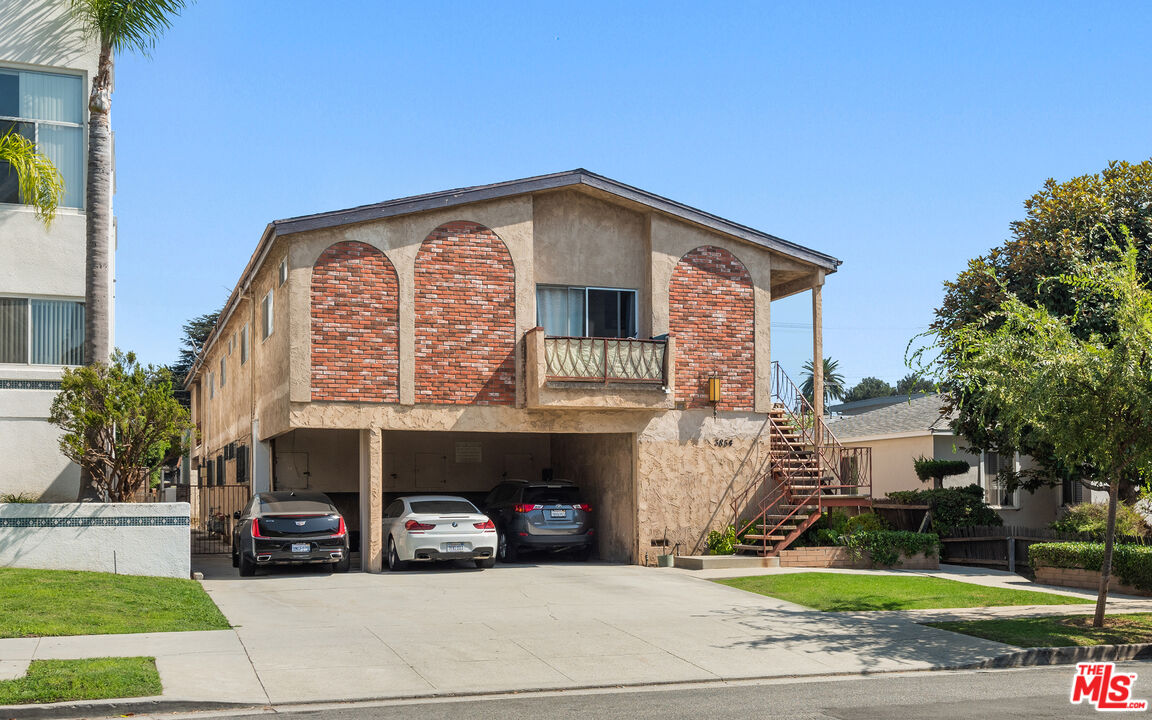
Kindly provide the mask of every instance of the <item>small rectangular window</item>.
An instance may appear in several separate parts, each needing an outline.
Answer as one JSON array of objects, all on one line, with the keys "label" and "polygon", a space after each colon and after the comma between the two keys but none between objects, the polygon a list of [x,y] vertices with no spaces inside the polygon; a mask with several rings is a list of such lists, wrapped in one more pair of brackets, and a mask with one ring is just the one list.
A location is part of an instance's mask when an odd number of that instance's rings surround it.
[{"label": "small rectangular window", "polygon": [[270,290],[264,297],[262,303],[262,339],[266,339],[272,334],[273,330],[274,309],[273,304],[273,294]]},{"label": "small rectangular window", "polygon": [[233,352],[235,336],[234,335],[229,337],[227,348],[227,356],[231,356]]},{"label": "small rectangular window", "polygon": [[537,289],[537,325],[545,328],[546,335],[554,336],[626,338],[637,336],[637,291],[629,289],[595,288],[539,285]]},{"label": "small rectangular window", "polygon": [[246,323],[242,328],[240,334],[240,351],[241,365],[244,365],[247,361],[249,344],[248,342],[249,328]]},{"label": "small rectangular window", "polygon": [[28,300],[24,298],[0,298],[0,363],[28,363]]},{"label": "small rectangular window", "polygon": [[226,382],[226,359],[223,357],[221,357],[219,363],[220,385],[221,389],[225,386]]},{"label": "small rectangular window", "polygon": [[209,399],[214,398],[215,386],[215,374],[211,372],[208,373]]},{"label": "small rectangular window", "polygon": [[287,259],[283,258],[278,267],[278,285],[281,286],[285,283],[288,277],[288,270]]}]

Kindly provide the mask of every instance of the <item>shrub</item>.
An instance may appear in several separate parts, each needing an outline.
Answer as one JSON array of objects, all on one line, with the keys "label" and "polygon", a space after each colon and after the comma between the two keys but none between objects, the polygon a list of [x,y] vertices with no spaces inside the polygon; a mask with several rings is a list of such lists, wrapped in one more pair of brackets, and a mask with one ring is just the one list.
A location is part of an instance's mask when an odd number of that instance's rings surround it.
[{"label": "shrub", "polygon": [[875,566],[890,566],[898,564],[900,554],[911,556],[922,554],[927,556],[939,552],[939,538],[936,534],[905,531],[875,530],[864,530],[847,536],[847,546],[851,554],[858,559],[867,553]]},{"label": "shrub", "polygon": [[1001,526],[1003,522],[999,515],[987,505],[984,499],[984,490],[977,483],[964,487],[890,492],[887,501],[903,504],[924,504],[931,505],[933,509],[932,529],[939,534],[944,535],[959,527],[980,526]]},{"label": "shrub", "polygon": [[10,503],[29,504],[39,502],[37,498],[30,493],[24,492],[19,493],[14,493],[0,494],[0,503]]},{"label": "shrub", "polygon": [[730,525],[725,528],[723,532],[717,531],[710,531],[707,538],[708,555],[730,555],[735,554],[736,534],[735,528]]},{"label": "shrub", "polygon": [[[1069,508],[1064,516],[1051,524],[1050,528],[1061,532],[1089,534],[1098,540],[1103,540],[1106,532],[1108,506],[1104,504],[1084,503]],[[1116,531],[1118,535],[1131,536],[1147,536],[1150,531],[1149,525],[1133,506],[1118,502],[1116,520]]]},{"label": "shrub", "polygon": [[918,478],[923,482],[930,480],[941,482],[945,477],[964,474],[971,468],[968,462],[961,460],[937,460],[920,456],[914,460],[914,470]]},{"label": "shrub", "polygon": [[[1037,543],[1029,546],[1029,560],[1033,569],[1040,567],[1077,568],[1100,572],[1104,555],[1104,544],[1085,542],[1059,542],[1055,543]],[[1132,544],[1116,544],[1113,551],[1112,572],[1124,583],[1146,591],[1152,591],[1152,547]]]},{"label": "shrub", "polygon": [[888,523],[880,516],[871,512],[867,512],[850,518],[846,523],[845,534],[850,535],[863,531],[868,531],[889,530]]}]

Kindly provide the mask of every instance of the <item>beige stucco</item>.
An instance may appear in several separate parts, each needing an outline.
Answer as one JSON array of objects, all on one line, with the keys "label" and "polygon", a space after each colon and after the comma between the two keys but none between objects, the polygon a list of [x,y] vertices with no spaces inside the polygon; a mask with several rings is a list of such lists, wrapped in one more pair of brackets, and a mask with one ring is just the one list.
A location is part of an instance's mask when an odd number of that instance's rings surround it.
[{"label": "beige stucco", "polygon": [[635,467],[636,447],[635,436],[630,434],[608,434],[576,435],[552,435],[551,447],[555,478],[571,480],[580,486],[593,506],[592,510],[596,523],[598,552],[601,559],[613,562],[635,562],[644,558],[637,556],[637,539]]},{"label": "beige stucco", "polygon": [[[931,457],[933,452],[932,436],[925,433],[917,436],[882,439],[871,439],[855,442],[844,442],[845,447],[871,447],[872,477],[872,497],[881,498],[893,491],[922,489],[930,487],[918,479],[913,468],[913,460],[920,456]],[[835,424],[831,428],[835,432]]]}]

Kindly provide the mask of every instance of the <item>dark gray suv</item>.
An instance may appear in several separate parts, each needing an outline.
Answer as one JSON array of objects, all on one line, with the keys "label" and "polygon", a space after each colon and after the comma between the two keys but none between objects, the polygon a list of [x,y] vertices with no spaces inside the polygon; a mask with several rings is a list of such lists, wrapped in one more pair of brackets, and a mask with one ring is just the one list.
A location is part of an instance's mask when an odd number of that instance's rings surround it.
[{"label": "dark gray suv", "polygon": [[534,482],[522,480],[508,480],[499,484],[488,494],[483,507],[485,513],[495,522],[499,535],[496,557],[504,562],[515,562],[523,552],[535,550],[555,552],[572,551],[579,560],[587,560],[594,547],[595,537],[590,506],[577,486],[565,480]]},{"label": "dark gray suv", "polygon": [[330,564],[338,573],[349,570],[349,539],[344,519],[330,499],[324,493],[301,491],[280,491],[256,494],[243,509],[234,514],[236,525],[233,533],[232,562],[242,576],[253,576],[258,566],[280,564]]}]

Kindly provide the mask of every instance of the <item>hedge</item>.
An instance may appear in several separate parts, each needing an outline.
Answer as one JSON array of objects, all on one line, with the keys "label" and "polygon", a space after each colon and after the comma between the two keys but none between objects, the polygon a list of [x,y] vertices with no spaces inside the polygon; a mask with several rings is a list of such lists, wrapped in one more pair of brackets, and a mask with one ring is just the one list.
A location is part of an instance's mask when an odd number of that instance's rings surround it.
[{"label": "hedge", "polygon": [[[1086,542],[1058,542],[1054,543],[1037,543],[1029,546],[1029,558],[1032,568],[1042,567],[1077,568],[1099,572],[1103,562],[1105,544]],[[1147,591],[1152,591],[1152,546],[1125,544],[1116,544],[1113,551],[1112,574],[1120,578],[1123,583]]]},{"label": "hedge", "polygon": [[910,557],[920,554],[928,556],[939,552],[939,539],[936,534],[905,531],[875,530],[863,530],[848,536],[845,540],[851,554],[858,560],[866,551],[875,566],[892,566],[898,564],[900,553]]}]

